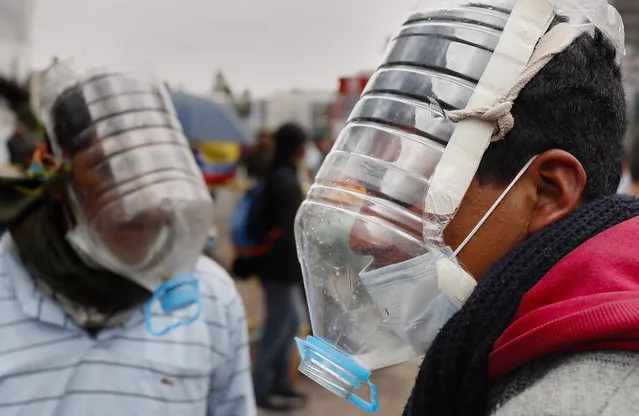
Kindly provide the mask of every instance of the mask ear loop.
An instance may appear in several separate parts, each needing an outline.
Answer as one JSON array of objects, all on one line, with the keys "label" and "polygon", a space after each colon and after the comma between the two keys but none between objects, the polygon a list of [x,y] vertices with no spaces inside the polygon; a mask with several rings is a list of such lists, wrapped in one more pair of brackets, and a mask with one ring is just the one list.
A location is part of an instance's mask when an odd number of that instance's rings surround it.
[{"label": "mask ear loop", "polygon": [[457,257],[458,255],[465,247],[481,227],[510,191],[518,181],[525,173],[531,165],[538,157],[540,155],[536,155],[528,161],[504,191],[472,230],[457,248],[454,252],[454,256]]},{"label": "mask ear loop", "polygon": [[[188,275],[172,279],[159,286],[154,292],[151,299],[145,304],[145,322],[148,332],[158,337],[162,336],[175,329],[181,326],[188,326],[197,320],[200,316],[202,307],[199,292],[199,281],[197,277]],[[155,329],[152,324],[152,307],[155,302],[159,302],[162,309],[165,314],[169,314],[173,312],[190,306],[195,305],[195,312],[189,317],[182,319],[159,330]]]}]

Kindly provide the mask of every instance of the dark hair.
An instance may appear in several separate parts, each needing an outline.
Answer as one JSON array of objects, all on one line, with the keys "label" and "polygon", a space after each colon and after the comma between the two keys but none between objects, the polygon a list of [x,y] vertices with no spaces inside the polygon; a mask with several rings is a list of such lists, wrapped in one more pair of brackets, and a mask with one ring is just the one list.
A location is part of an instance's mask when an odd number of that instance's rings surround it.
[{"label": "dark hair", "polygon": [[31,158],[37,149],[37,143],[31,137],[23,137],[14,134],[11,139],[6,143],[10,154],[10,164],[23,165],[24,168],[28,168],[25,163]]},{"label": "dark hair", "polygon": [[281,126],[273,135],[275,146],[275,153],[273,163],[278,164],[284,164],[291,163],[298,149],[304,145],[307,139],[307,134],[301,127],[293,123],[288,123]]},{"label": "dark hair", "polygon": [[18,108],[27,104],[28,106],[29,98],[29,93],[28,89],[24,86],[20,85],[16,82],[8,79],[4,77],[0,77],[0,96],[7,100],[9,104],[14,111]]},{"label": "dark hair", "polygon": [[480,182],[507,185],[531,157],[551,149],[561,149],[570,153],[580,161],[587,175],[587,182],[584,194],[586,200],[615,193],[621,177],[621,155],[627,123],[626,116],[626,104],[620,69],[615,60],[616,52],[614,46],[596,29],[594,37],[584,33],[570,46],[550,62],[522,91],[516,101],[512,111],[515,121],[515,128],[503,140],[491,144],[484,155],[477,174]]}]

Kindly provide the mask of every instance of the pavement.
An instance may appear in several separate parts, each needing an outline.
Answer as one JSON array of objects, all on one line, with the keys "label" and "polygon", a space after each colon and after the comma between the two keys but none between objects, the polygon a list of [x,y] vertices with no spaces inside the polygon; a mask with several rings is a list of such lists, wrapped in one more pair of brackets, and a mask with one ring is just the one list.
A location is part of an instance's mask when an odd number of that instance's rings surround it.
[{"label": "pavement", "polygon": [[[404,364],[376,371],[372,377],[373,383],[377,386],[380,404],[380,411],[375,415],[384,416],[398,416],[402,414],[403,408],[409,395],[421,361],[416,359]],[[309,401],[306,407],[293,412],[284,413],[260,411],[259,416],[323,416],[327,415],[340,416],[363,416],[369,414],[360,410],[352,404],[328,391],[305,377],[295,369],[296,363],[292,367],[292,374],[295,384],[295,388],[309,396]],[[263,318],[262,313],[263,298],[258,280],[245,281],[236,283],[246,306],[249,326],[253,330],[259,327]],[[368,398],[369,392],[365,389],[358,394],[364,398]],[[297,357],[292,357],[294,363]]]},{"label": "pavement", "polygon": [[[381,416],[400,416],[410,392],[419,365],[419,361],[412,362],[378,371],[374,373],[372,379],[379,391],[380,410],[375,414]],[[278,413],[259,411],[258,416],[278,416],[282,415],[293,416],[362,416],[371,414],[362,411],[349,402],[334,395],[308,379],[302,376],[300,377],[297,388],[310,396],[309,402],[305,408],[289,413]],[[367,392],[361,395],[366,396]]]},{"label": "pavement", "polygon": [[[419,358],[404,364],[376,371],[372,376],[373,383],[377,386],[380,404],[380,410],[374,415],[381,416],[400,416],[412,388],[420,362]],[[294,364],[292,371],[295,387],[304,393],[309,395],[309,401],[306,407],[293,412],[277,413],[260,411],[258,416],[278,416],[282,415],[291,416],[363,416],[369,414],[362,411],[352,404],[328,391],[308,379],[297,371]],[[216,224],[221,243],[214,254],[215,260],[228,269],[231,262],[233,249],[228,240],[224,238],[228,233],[228,225],[231,212],[241,194],[226,190],[216,191],[216,203],[217,207]],[[255,334],[260,326],[263,319],[263,297],[258,280],[236,281],[236,283],[245,305],[250,331]],[[368,398],[368,391],[364,390],[360,394],[363,398]],[[294,363],[298,357],[292,357]]]}]

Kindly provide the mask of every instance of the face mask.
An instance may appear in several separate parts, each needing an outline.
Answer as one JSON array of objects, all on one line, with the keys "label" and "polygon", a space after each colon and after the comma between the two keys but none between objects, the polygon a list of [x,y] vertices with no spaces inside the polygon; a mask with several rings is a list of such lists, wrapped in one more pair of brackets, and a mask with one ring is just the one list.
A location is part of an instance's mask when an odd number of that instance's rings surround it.
[{"label": "face mask", "polygon": [[[72,171],[65,180],[71,228],[66,237],[70,244],[87,265],[112,272],[129,279],[154,294],[146,306],[147,329],[154,335],[163,335],[178,326],[189,324],[197,319],[201,310],[197,278],[191,274],[206,242],[213,218],[213,205],[211,197],[179,122],[170,98],[162,82],[150,74],[127,68],[100,68],[78,77],[61,63],[45,74],[39,100],[41,118],[45,123],[57,162],[68,162]],[[167,328],[155,328],[150,318],[155,315],[173,313],[180,310],[190,311],[176,324]]]},{"label": "face mask", "polygon": [[380,313],[396,333],[400,337],[416,351],[426,351],[443,325],[457,312],[458,308],[438,287],[437,252],[431,252],[408,261],[368,272],[363,272],[359,277],[373,299]]},{"label": "face mask", "polygon": [[[361,286],[370,298],[369,304],[359,309],[371,314],[375,313],[378,319],[370,319],[370,325],[388,329],[362,338],[370,343],[355,344],[361,353],[346,355],[327,341],[336,337],[330,333],[326,339],[316,339],[309,337],[304,341],[297,339],[298,347],[303,358],[300,368],[302,372],[339,395],[352,398],[359,407],[373,411],[377,405],[373,394],[371,403],[353,395],[363,382],[369,383],[372,392],[374,387],[368,380],[364,362],[394,364],[401,361],[388,362],[385,356],[394,354],[396,358],[406,359],[426,352],[442,327],[463,305],[470,296],[476,285],[476,281],[458,262],[456,258],[534,161],[535,156],[522,169],[455,251],[445,246],[431,246],[427,253],[409,260],[376,269],[371,262],[359,273],[357,285]],[[367,376],[359,379],[347,378],[353,383],[337,388],[336,376],[343,378],[356,373]],[[387,336],[389,331],[396,336],[395,340]],[[367,325],[362,318],[357,323]],[[333,322],[339,322],[339,318],[333,318]],[[330,305],[323,306],[330,311]],[[349,260],[342,257],[341,261]],[[352,319],[357,315],[350,315]]]},{"label": "face mask", "polygon": [[537,157],[527,163],[455,251],[445,246],[441,251],[436,249],[422,256],[370,272],[363,271],[360,277],[381,313],[395,329],[396,333],[412,346],[415,351],[427,351],[440,330],[445,324],[463,305],[470,296],[476,285],[476,280],[457,262],[456,257],[463,249]]}]

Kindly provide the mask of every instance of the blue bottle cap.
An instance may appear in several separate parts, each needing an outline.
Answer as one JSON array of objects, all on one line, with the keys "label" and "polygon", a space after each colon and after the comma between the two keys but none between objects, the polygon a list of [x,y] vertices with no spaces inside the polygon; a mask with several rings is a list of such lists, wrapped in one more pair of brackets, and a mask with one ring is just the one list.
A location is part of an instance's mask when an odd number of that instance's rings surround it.
[{"label": "blue bottle cap", "polygon": [[[373,413],[379,410],[378,393],[375,385],[370,380],[371,371],[363,367],[347,355],[343,353],[324,339],[309,336],[304,340],[297,338],[295,339],[302,359],[299,370],[308,377],[337,395],[346,399],[368,413]],[[355,390],[359,389],[364,384],[368,384],[370,392],[370,401],[365,400],[355,394]]]}]

